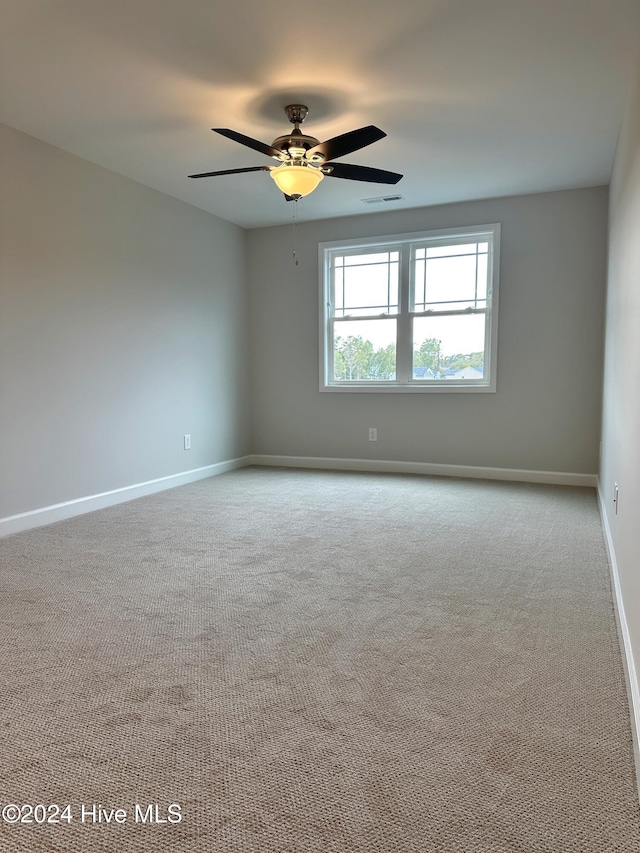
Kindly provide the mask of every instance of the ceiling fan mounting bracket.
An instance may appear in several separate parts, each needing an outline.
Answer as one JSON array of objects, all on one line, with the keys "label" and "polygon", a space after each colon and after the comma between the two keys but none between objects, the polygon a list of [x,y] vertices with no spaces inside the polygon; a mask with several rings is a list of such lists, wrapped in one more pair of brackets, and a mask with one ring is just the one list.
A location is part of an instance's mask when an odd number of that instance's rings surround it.
[{"label": "ceiling fan mounting bracket", "polygon": [[308,108],[306,105],[298,104],[292,104],[284,107],[284,109],[291,123],[296,125],[302,123],[308,114]]}]

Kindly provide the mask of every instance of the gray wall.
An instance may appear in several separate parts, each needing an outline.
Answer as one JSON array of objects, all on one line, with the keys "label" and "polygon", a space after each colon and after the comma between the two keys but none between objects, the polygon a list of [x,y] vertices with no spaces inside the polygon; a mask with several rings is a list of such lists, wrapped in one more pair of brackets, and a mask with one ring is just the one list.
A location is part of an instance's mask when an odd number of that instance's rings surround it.
[{"label": "gray wall", "polygon": [[[249,232],[249,266],[252,354],[252,446],[255,454],[377,459],[595,474],[598,468],[608,196],[607,188],[593,188],[376,214],[298,224],[299,268],[292,262],[293,226],[260,229]],[[318,383],[318,242],[487,223],[502,222],[497,394],[448,394],[320,393]],[[367,441],[367,427],[378,427],[378,443]],[[298,218],[303,219],[305,201],[301,201]]]},{"label": "gray wall", "polygon": [[[599,476],[601,491],[613,542],[624,606],[636,668],[640,665],[640,353],[640,61],[628,103],[628,111],[620,134],[611,188],[610,229],[610,251],[606,322],[606,345],[603,411],[602,462]],[[619,514],[614,513],[613,494],[615,481],[619,486]]]},{"label": "gray wall", "polygon": [[[240,456],[249,452],[248,391],[246,353],[246,234],[242,229],[6,127],[0,127],[1,194],[0,209],[1,260],[0,297],[0,517],[157,478]],[[183,451],[183,433],[192,434],[193,450]]]}]

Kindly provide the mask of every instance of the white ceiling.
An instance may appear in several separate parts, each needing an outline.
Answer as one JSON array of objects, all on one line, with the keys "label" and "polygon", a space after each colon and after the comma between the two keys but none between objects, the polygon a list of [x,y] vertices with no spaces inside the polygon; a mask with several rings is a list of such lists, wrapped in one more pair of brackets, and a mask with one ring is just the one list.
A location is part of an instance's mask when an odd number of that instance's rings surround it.
[{"label": "white ceiling", "polygon": [[291,128],[282,108],[289,102],[305,102],[311,109],[303,130],[322,140],[371,123],[383,129],[389,137],[342,160],[405,173],[396,187],[334,179],[324,180],[316,192],[297,204],[300,221],[380,210],[382,205],[367,207],[361,200],[399,191],[404,200],[385,205],[387,209],[608,183],[638,24],[639,0],[325,0],[321,4],[243,0],[0,0],[0,121],[163,192],[248,228],[290,221],[291,210],[265,171],[193,181],[190,173],[273,163],[270,159],[210,131],[211,127],[228,127],[268,143]]}]

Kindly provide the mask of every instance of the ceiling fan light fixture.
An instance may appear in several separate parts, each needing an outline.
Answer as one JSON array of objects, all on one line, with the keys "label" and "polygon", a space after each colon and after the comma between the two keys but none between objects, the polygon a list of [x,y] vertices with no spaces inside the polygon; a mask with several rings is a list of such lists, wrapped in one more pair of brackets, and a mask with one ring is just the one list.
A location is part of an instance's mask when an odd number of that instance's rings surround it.
[{"label": "ceiling fan light fixture", "polygon": [[320,170],[311,166],[303,165],[292,165],[285,163],[271,170],[270,174],[279,189],[286,195],[294,197],[300,197],[308,195],[316,189],[324,176]]}]

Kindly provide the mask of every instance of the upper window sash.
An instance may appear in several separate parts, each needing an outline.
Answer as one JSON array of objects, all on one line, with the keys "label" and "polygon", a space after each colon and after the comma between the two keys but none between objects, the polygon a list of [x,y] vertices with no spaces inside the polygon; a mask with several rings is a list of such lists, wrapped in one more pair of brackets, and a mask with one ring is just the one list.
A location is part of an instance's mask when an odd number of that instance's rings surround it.
[{"label": "upper window sash", "polygon": [[[436,314],[483,313],[490,307],[491,289],[489,264],[493,247],[493,235],[489,232],[465,237],[435,238],[410,243],[410,299],[409,312],[415,316]],[[451,293],[451,272],[455,264],[459,281],[457,292]],[[446,283],[438,282],[439,270],[445,270]]]},{"label": "upper window sash", "polygon": [[338,250],[330,253],[330,289],[328,303],[329,315],[335,318],[354,318],[361,317],[394,316],[399,313],[401,247],[393,246],[374,247],[344,251]]}]

